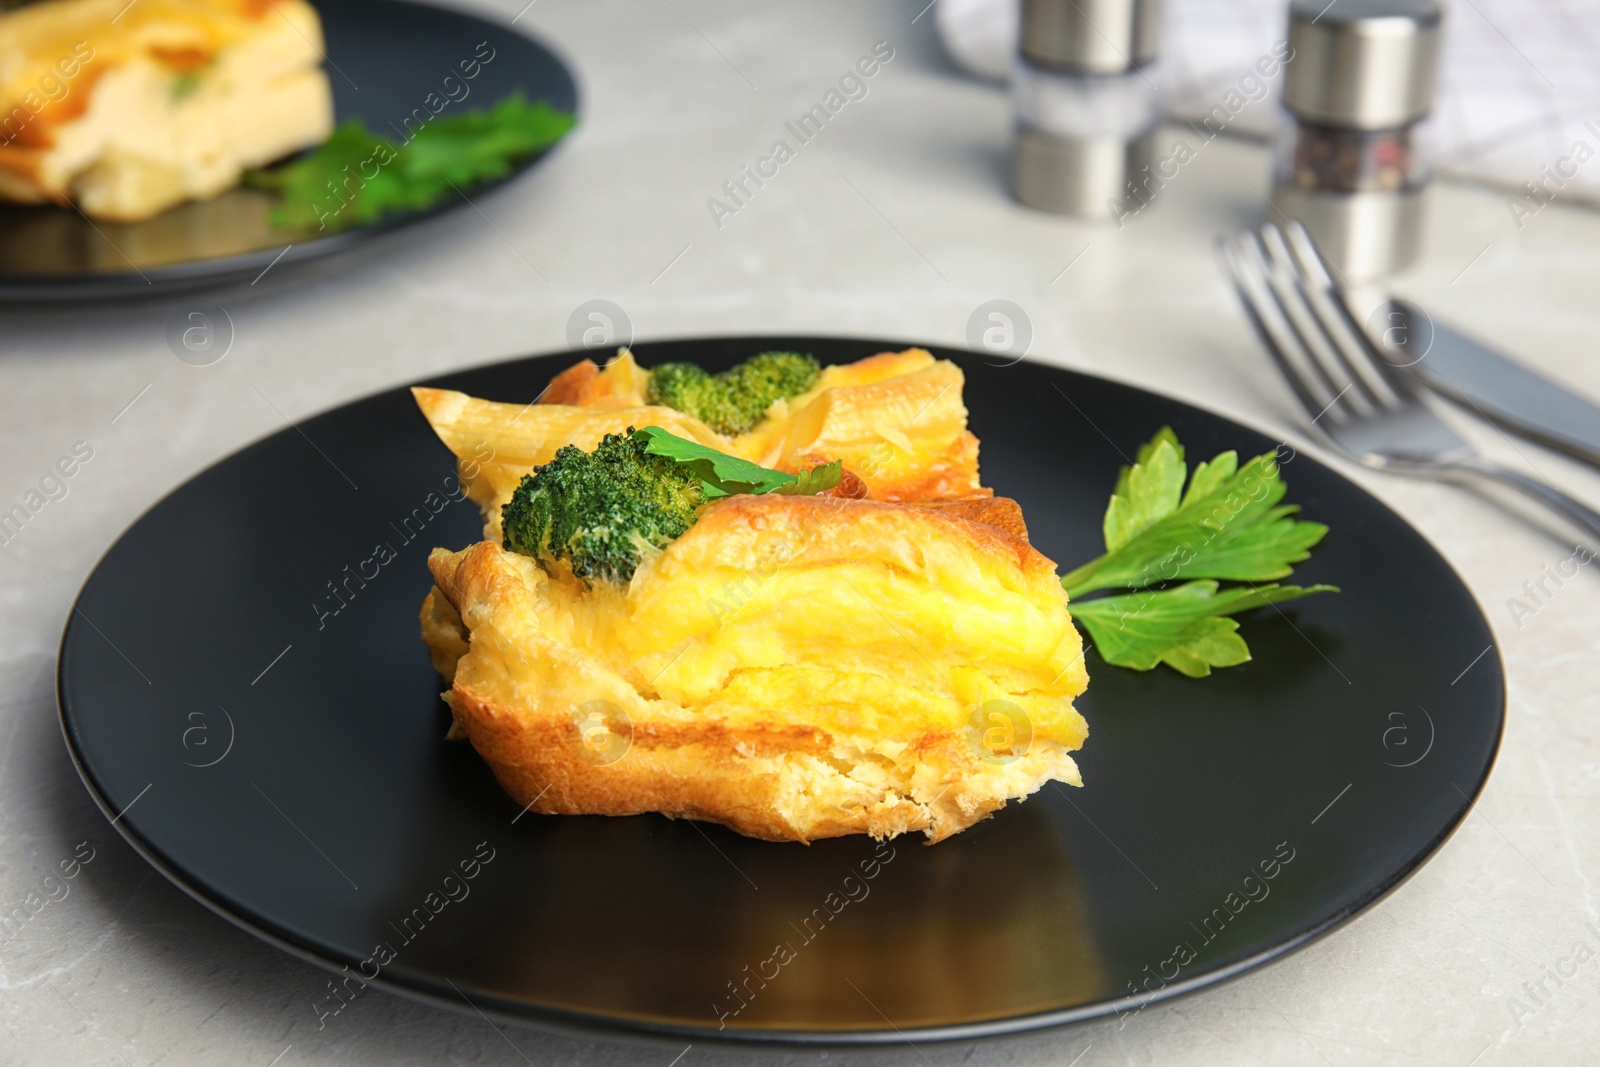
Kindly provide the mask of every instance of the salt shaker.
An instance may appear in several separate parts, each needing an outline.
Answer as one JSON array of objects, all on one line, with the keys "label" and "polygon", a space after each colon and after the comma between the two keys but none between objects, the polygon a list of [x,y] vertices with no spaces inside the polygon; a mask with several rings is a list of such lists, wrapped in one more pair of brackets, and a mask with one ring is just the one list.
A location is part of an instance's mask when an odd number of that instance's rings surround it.
[{"label": "salt shaker", "polygon": [[1286,217],[1299,219],[1346,282],[1372,279],[1409,266],[1419,253],[1423,192],[1430,175],[1426,146],[1426,121],[1432,109],[1442,11],[1434,0],[1296,0],[1290,6],[1288,40],[1292,50],[1283,93],[1283,108],[1276,137],[1273,206]]},{"label": "salt shaker", "polygon": [[1155,190],[1150,171],[1155,133],[1162,119],[1155,67],[1159,21],[1158,0],[1023,0],[1018,54],[1012,80],[1016,122],[1013,164],[1014,193],[1023,204],[1052,213],[1119,219],[1141,208]]}]

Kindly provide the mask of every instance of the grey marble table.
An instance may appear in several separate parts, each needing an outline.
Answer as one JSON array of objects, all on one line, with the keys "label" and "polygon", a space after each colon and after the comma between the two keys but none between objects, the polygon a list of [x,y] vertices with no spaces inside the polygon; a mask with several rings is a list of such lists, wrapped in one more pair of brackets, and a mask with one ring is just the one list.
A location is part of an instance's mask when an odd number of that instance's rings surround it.
[{"label": "grey marble table", "polygon": [[[536,174],[366,256],[203,295],[228,308],[236,333],[226,359],[202,368],[174,359],[164,333],[177,299],[69,307],[0,307],[0,507],[22,499],[75,444],[93,456],[0,552],[0,902],[9,910],[77,855],[76,875],[0,947],[0,1061],[9,1064],[629,1064],[841,1061],[943,1064],[1570,1064],[1600,1056],[1600,962],[1577,946],[1600,947],[1600,872],[1600,570],[1586,568],[1528,611],[1528,586],[1573,551],[1561,530],[1482,494],[1343,469],[1407,517],[1462,571],[1503,642],[1511,695],[1504,750],[1481,802],[1437,858],[1388,900],[1335,935],[1263,971],[1127,1020],[992,1042],[890,1047],[860,1055],[603,1044],[516,1028],[374,992],[321,1031],[313,1009],[324,975],[216,918],[166,882],[124,845],[81,788],[60,740],[53,693],[55,650],[71,597],[101,552],[150,503],[214,460],[292,420],[387,386],[517,354],[565,347],[572,311],[598,297],[624,308],[638,337],[784,331],[853,333],[963,344],[973,309],[996,297],[1019,304],[1033,325],[1031,356],[1181,395],[1298,443],[1305,440],[1291,401],[1259,353],[1210,257],[1212,236],[1261,217],[1268,162],[1262,148],[1170,130],[1195,151],[1155,204],[1120,228],[1054,219],[1018,208],[1004,192],[1009,110],[1002,93],[958,78],[940,53],[920,4],[585,3],[544,0],[521,10],[519,23],[558,42],[581,72],[585,124]],[[1553,204],[1517,228],[1501,194],[1461,186],[1434,190],[1425,263],[1397,285],[1431,310],[1600,396],[1599,216]],[[878,41],[894,51],[867,89],[731,213],[707,205]],[[1600,478],[1540,449],[1474,430],[1486,449],[1600,501]],[[496,0],[493,16],[509,21],[526,0]]]}]

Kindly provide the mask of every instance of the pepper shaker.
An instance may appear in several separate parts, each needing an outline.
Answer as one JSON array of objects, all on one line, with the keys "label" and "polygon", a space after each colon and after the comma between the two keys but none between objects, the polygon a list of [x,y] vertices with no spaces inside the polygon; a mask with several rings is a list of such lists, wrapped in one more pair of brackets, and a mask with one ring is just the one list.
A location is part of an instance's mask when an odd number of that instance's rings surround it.
[{"label": "pepper shaker", "polygon": [[1012,81],[1016,121],[1013,163],[1014,192],[1019,201],[1033,208],[1060,214],[1119,219],[1143,206],[1153,192],[1150,170],[1155,134],[1162,117],[1155,68],[1159,23],[1158,0],[1023,0],[1018,54]]},{"label": "pepper shaker", "polygon": [[1422,194],[1430,176],[1425,140],[1427,119],[1432,109],[1442,13],[1435,0],[1296,0],[1290,5],[1288,42],[1292,48],[1275,142],[1273,206],[1285,216],[1301,220],[1326,257],[1349,282],[1365,280],[1403,269],[1416,260],[1420,245]]}]

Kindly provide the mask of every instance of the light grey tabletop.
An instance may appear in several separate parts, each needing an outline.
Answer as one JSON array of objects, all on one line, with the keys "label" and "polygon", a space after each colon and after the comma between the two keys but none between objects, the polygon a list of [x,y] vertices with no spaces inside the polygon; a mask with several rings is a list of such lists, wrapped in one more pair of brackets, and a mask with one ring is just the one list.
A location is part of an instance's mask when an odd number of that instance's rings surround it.
[{"label": "light grey tabletop", "polygon": [[[915,1064],[1560,1064],[1590,1062],[1600,1049],[1600,662],[1600,572],[1591,566],[1530,602],[1529,588],[1573,550],[1558,528],[1466,490],[1343,469],[1411,520],[1461,570],[1501,639],[1511,694],[1504,748],[1482,801],[1436,858],[1381,906],[1311,948],[1235,982],[1128,1019],[1006,1040],[889,1048],[858,1056],[603,1044],[509,1027],[374,992],[318,1030],[324,973],[242,933],[171,886],[125,846],[82,788],[61,742],[53,692],[55,652],[71,597],[110,541],[156,499],[213,461],[293,420],[387,386],[521,353],[564,348],[572,311],[595,297],[621,305],[638,337],[786,331],[855,334],[963,344],[974,308],[999,297],[1025,308],[1033,329],[1031,356],[1174,393],[1300,444],[1306,436],[1213,265],[1211,237],[1261,217],[1268,162],[1263,148],[1169,131],[1196,150],[1157,203],[1121,228],[1053,219],[1017,207],[1004,192],[1009,107],[1002,93],[957,77],[939,51],[921,4],[584,3],[544,0],[522,9],[519,24],[557,41],[581,74],[585,121],[570,141],[534,175],[366,256],[307,271],[271,271],[255,285],[202,294],[227,308],[236,334],[225,359],[199,368],[173,358],[164,331],[179,298],[77,307],[0,307],[0,508],[19,500],[80,441],[93,456],[0,552],[0,906],[11,911],[77,852],[91,857],[0,950],[0,1061],[9,1064],[634,1064],[861,1061]],[[1396,286],[1433,312],[1600,396],[1594,280],[1600,268],[1600,216],[1553,205],[1518,229],[1501,193],[1447,186],[1434,189],[1426,262]],[[734,213],[716,219],[707,204],[879,41],[895,52],[867,89]],[[1600,502],[1600,477],[1535,447],[1475,430],[1487,449]],[[502,0],[494,16],[509,21],[527,0]]]}]

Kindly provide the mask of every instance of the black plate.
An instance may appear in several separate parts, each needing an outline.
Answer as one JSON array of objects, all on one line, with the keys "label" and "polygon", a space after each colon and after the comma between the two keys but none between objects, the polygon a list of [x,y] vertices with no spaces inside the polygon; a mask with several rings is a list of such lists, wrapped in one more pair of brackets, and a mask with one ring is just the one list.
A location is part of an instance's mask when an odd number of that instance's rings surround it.
[{"label": "black plate", "polygon": [[[466,204],[458,197],[433,209],[334,234],[308,237],[273,229],[268,217],[275,200],[264,192],[240,187],[207,201],[186,203],[137,224],[92,223],[74,209],[0,204],[0,299],[49,299],[138,295],[254,277],[271,265],[278,269],[363,245],[381,234]],[[576,113],[578,96],[572,73],[551,49],[511,28],[460,12],[397,0],[314,0],[324,28],[328,61],[324,64],[333,92],[336,122],[360,117],[373,131],[399,140],[404,118],[445,98],[442,79],[455,74],[459,102],[442,105],[441,116],[490,105],[515,92]],[[473,80],[460,83],[458,63],[478,56],[481,41],[495,51]],[[520,161],[513,175],[536,163],[539,155]]]},{"label": "black plate", "polygon": [[[1052,787],[934,848],[899,838],[870,881],[859,877],[875,848],[865,837],[802,845],[765,843],[685,820],[521,815],[468,746],[441,741],[448,717],[416,631],[428,549],[475,541],[481,519],[471,503],[440,504],[454,465],[403,389],[350,404],[252,445],[175,490],[118,540],[86,584],[63,640],[59,690],[65,733],[87,785],[127,839],[180,887],[241,926],[318,962],[364,970],[392,990],[537,1023],[751,1039],[885,1041],[1004,1032],[1138,1009],[1144,999],[1194,990],[1283,954],[1349,919],[1411,874],[1455,828],[1488,775],[1501,735],[1504,699],[1500,660],[1481,612],[1454,572],[1413,529],[1360,488],[1305,456],[1286,463],[1291,498],[1334,530],[1297,577],[1340,584],[1344,592],[1246,616],[1243,627],[1257,660],[1202,680],[1110,668],[1091,655],[1082,790]],[[935,350],[965,368],[972,428],[982,437],[984,482],[1022,501],[1037,547],[1065,565],[1096,554],[1102,510],[1125,453],[1169,423],[1195,456],[1272,451],[1276,441],[1219,416],[1128,386],[1028,362],[1000,369],[969,353]],[[840,339],[773,337],[658,342],[635,348],[644,364],[691,358],[715,369],[766,348],[799,348],[833,364],[904,344]],[[461,372],[432,383],[507,401],[529,398],[583,353],[562,353]],[[399,552],[329,617],[330,583],[342,584],[384,542]],[[478,850],[494,858],[441,907],[447,876]],[[795,958],[769,963],[782,943]]]}]

